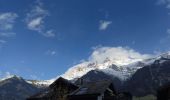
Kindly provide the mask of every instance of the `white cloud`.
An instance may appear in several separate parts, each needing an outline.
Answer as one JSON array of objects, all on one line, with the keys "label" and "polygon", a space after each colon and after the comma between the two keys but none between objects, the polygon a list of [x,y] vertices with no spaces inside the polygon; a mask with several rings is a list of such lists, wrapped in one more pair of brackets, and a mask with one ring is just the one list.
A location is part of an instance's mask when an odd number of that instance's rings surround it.
[{"label": "white cloud", "polygon": [[[94,50],[87,60],[84,61],[77,64],[69,69],[63,76],[64,77],[68,79],[71,79],[78,78],[85,74],[91,70],[93,70],[97,68],[102,69],[107,69],[110,64],[114,64],[118,66],[122,66],[137,62],[138,61],[143,61],[145,59],[151,58],[152,56],[153,55],[146,54],[142,54],[134,50],[127,47],[104,47],[100,46],[93,49]],[[122,79],[123,79],[121,74],[119,73],[120,74],[115,74]],[[110,63],[105,63],[106,59],[108,61],[109,59]],[[113,74],[117,73],[118,72],[114,71]]]},{"label": "white cloud", "polygon": [[36,31],[40,34],[46,37],[55,37],[55,34],[51,29],[47,30],[44,23],[46,18],[49,14],[48,10],[45,10],[42,2],[38,1],[36,1],[36,5],[34,5],[29,13],[27,13],[25,21],[26,21],[27,27],[27,28],[31,30]]},{"label": "white cloud", "polygon": [[16,13],[6,12],[8,13],[0,13],[0,30],[5,30],[6,31],[7,30],[11,30],[13,28],[15,21],[18,16]]},{"label": "white cloud", "polygon": [[55,37],[55,35],[54,30],[50,30],[46,31],[46,33],[44,35],[44,36],[49,37]]},{"label": "white cloud", "polygon": [[5,73],[1,72],[0,76],[1,80],[8,79],[6,78],[11,78],[13,75],[9,72],[3,72]]},{"label": "white cloud", "polygon": [[88,60],[91,62],[94,62],[103,63],[106,58],[108,58],[115,62],[115,64],[120,65],[124,65],[138,61],[140,61],[144,59],[150,58],[152,56],[148,54],[142,54],[134,50],[127,47],[99,47],[95,49],[94,49],[93,53],[91,55]]},{"label": "white cloud", "polygon": [[43,21],[42,17],[38,17],[34,19],[31,19],[33,20],[28,23],[28,28],[32,30],[35,30],[41,32],[42,28]]},{"label": "white cloud", "polygon": [[57,52],[53,51],[52,50],[51,55],[55,55],[56,53]]},{"label": "white cloud", "polygon": [[4,39],[15,36],[17,34],[13,32],[12,31],[13,27],[14,29],[14,25],[16,21],[16,18],[19,16],[15,13],[11,12],[7,12],[3,13],[0,13],[0,36],[1,40],[0,41],[0,45],[6,43],[6,40]]},{"label": "white cloud", "polygon": [[54,50],[49,50],[44,53],[47,55],[54,56],[58,53]]},{"label": "white cloud", "polygon": [[167,9],[170,9],[170,0],[157,0],[157,5],[165,5]]},{"label": "white cloud", "polygon": [[6,72],[5,75],[6,78],[11,77],[11,73],[10,72]]},{"label": "white cloud", "polygon": [[81,62],[81,64],[86,63],[92,62],[96,62],[100,64],[104,62],[105,60],[109,58],[113,63],[114,61],[114,64],[122,66],[120,65],[126,65],[134,62],[141,61],[145,59],[151,58],[154,55],[146,54],[142,54],[130,48],[126,47],[104,47],[100,46],[95,48],[93,46],[93,50],[94,50],[87,60],[83,60],[83,62]]},{"label": "white cloud", "polygon": [[106,30],[108,27],[112,22],[113,21],[100,20],[99,29],[100,30]]}]

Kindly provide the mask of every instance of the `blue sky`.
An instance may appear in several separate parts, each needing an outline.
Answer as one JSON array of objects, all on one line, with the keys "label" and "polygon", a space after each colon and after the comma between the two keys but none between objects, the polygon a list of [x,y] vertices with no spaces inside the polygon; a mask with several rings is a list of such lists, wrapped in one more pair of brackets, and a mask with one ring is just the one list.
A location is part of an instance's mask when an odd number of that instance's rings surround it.
[{"label": "blue sky", "polygon": [[170,49],[170,14],[169,16],[170,8],[170,2],[167,0],[47,0],[17,0],[13,1],[9,0],[0,0],[0,76],[2,77],[8,74],[16,74],[25,78],[42,79],[49,79],[64,73],[69,68],[76,64],[80,63],[81,60],[87,60],[93,52],[95,47],[127,47],[142,54],[152,54],[169,51]]}]

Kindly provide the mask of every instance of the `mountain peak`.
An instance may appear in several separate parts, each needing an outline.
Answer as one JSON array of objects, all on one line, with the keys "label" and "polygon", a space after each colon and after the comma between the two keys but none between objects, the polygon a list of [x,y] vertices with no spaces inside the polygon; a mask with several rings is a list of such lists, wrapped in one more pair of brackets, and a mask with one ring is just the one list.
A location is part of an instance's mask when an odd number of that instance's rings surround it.
[{"label": "mountain peak", "polygon": [[25,99],[32,95],[42,90],[43,88],[38,87],[32,84],[30,84],[24,79],[23,78],[16,75],[11,75],[7,77],[0,81],[0,100],[27,100]]},{"label": "mountain peak", "polygon": [[10,78],[22,80],[20,79],[24,79],[22,77],[15,75],[11,75],[11,77]]},{"label": "mountain peak", "polygon": [[166,58],[170,59],[170,51],[167,52],[162,54],[158,57],[160,57]]},{"label": "mountain peak", "polygon": [[24,79],[22,77],[15,75],[9,75],[5,77],[0,80],[1,81],[3,81],[9,79],[20,79],[18,80]]}]

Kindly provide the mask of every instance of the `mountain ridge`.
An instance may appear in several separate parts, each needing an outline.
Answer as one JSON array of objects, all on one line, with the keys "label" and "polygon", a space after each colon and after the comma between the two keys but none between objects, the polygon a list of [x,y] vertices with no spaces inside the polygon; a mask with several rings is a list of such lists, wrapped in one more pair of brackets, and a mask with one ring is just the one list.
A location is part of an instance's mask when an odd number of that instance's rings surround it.
[{"label": "mountain ridge", "polygon": [[28,97],[42,90],[42,88],[38,87],[37,87],[34,85],[28,83],[21,77],[19,77],[15,75],[12,76],[7,78],[0,81],[0,100],[24,100]]},{"label": "mountain ridge", "polygon": [[[158,70],[160,66],[161,66],[167,63],[167,61],[169,65],[167,66],[170,66],[170,54],[169,52],[158,56],[147,59],[142,59],[144,60],[134,62],[127,65],[119,66],[114,64],[114,63],[111,59],[107,58],[102,62],[104,63],[90,62],[86,62],[82,64],[80,64],[69,69],[68,70],[66,73],[66,74],[60,75],[64,78],[69,79],[70,77],[70,81],[75,82],[80,78],[82,78],[85,80],[92,81],[104,79],[108,79],[112,80],[118,90],[128,90],[129,91],[133,93],[131,94],[139,96],[147,94],[148,93],[138,91],[144,88],[143,85],[139,86],[140,89],[139,90],[135,90],[133,88],[134,86],[138,87],[138,84],[134,84],[134,82],[136,83],[138,82],[143,83],[139,80],[141,80],[141,77],[148,77],[148,81],[149,80],[151,73],[151,71],[148,66],[152,66],[151,68],[155,69],[152,67],[156,65],[156,69]],[[33,88],[34,92],[32,92],[32,90],[26,92],[31,93],[29,92],[34,93],[40,89],[47,87],[58,78],[55,78],[47,80],[33,80],[23,79],[22,77],[14,75],[10,75],[12,76],[9,76],[0,80],[0,88],[7,84],[10,88],[13,88],[15,92],[11,93],[10,94],[14,95],[12,98],[16,98],[15,97],[15,94],[18,88],[16,88],[18,84],[22,86],[23,84],[23,88]],[[7,82],[14,79],[18,81],[14,81],[14,83],[19,83],[17,84],[10,84]],[[155,94],[155,89],[156,91],[155,87],[154,90],[151,90],[147,91],[146,89],[146,92]],[[160,77],[165,78],[166,82],[169,81],[166,79],[169,79],[170,81],[170,78],[161,76],[160,74],[154,74],[155,75],[160,75]],[[144,81],[146,85],[148,85],[149,88],[151,85],[152,84],[148,84],[147,81]],[[164,72],[164,68],[169,68],[167,67],[162,67],[162,73]],[[18,100],[24,100],[22,99],[26,97],[22,97],[17,99]],[[160,86],[159,84],[155,83],[154,83],[156,87]],[[1,89],[0,90],[4,91],[5,87]],[[146,74],[141,74],[139,73],[148,73]],[[157,72],[153,70],[154,73],[156,73]],[[4,96],[0,95],[0,98]],[[133,91],[134,91],[136,92],[134,94]],[[69,73],[67,74],[67,72],[71,72]],[[124,87],[128,87],[126,88],[124,89]],[[4,92],[0,93],[3,94]],[[147,75],[149,76],[144,76]]]}]

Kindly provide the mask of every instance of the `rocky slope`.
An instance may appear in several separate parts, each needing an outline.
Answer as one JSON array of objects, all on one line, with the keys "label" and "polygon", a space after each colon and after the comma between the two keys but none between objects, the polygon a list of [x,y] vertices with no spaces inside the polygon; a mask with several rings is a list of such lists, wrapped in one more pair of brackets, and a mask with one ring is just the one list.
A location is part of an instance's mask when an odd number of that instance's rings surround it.
[{"label": "rocky slope", "polygon": [[170,82],[170,59],[168,58],[164,58],[162,57],[158,59],[154,61],[155,62],[142,68],[138,70],[137,71],[130,79],[126,81],[124,86],[126,90],[130,91],[134,95],[139,96],[143,96],[148,94],[152,94],[156,95],[156,92],[158,88],[159,87],[169,82]]},{"label": "rocky slope", "polygon": [[28,83],[21,77],[15,76],[16,75],[9,77],[0,81],[0,100],[24,100],[28,97],[42,90],[42,88],[39,88],[33,85]]},{"label": "rocky slope", "polygon": [[81,77],[89,72],[93,70],[97,70],[102,71],[102,72],[107,74],[113,77],[116,77],[123,81],[127,79],[133,75],[137,70],[149,64],[154,60],[152,59],[146,59],[135,60],[137,62],[130,63],[126,65],[122,64],[122,65],[119,64],[117,65],[114,63],[115,61],[108,58],[107,58],[102,62],[104,63],[90,62],[85,62],[81,64],[79,64],[69,69],[66,73],[62,75],[63,77],[69,80],[77,79]]},{"label": "rocky slope", "polygon": [[[82,78],[84,82],[102,80],[112,80],[117,90],[122,91],[128,91],[132,93],[133,95],[138,96],[142,96],[149,95],[151,94],[156,95],[156,92],[159,87],[169,82],[170,82],[170,53],[164,53],[166,54],[162,54],[154,58],[141,61],[131,64],[124,66],[124,68],[120,69],[118,68],[121,68],[114,65],[113,65],[108,68],[104,69],[99,69],[91,70],[81,77]],[[120,75],[126,76],[124,80],[123,81],[121,77],[120,79]],[[77,80],[76,82],[78,82]]]}]

